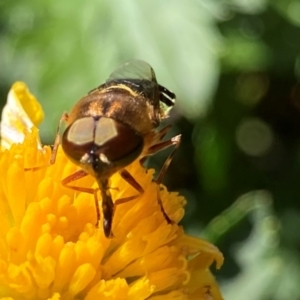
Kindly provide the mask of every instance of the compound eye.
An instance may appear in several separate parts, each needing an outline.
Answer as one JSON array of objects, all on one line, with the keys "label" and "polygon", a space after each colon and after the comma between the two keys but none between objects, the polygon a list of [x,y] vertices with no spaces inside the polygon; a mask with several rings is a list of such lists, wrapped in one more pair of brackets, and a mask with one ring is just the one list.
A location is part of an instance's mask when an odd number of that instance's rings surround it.
[{"label": "compound eye", "polygon": [[71,125],[68,131],[68,140],[74,144],[77,145],[85,145],[89,143],[93,142],[94,136],[94,132],[95,122],[94,118],[90,117],[86,117],[77,120]]},{"label": "compound eye", "polygon": [[135,160],[139,156],[142,151],[144,143],[142,136],[137,133],[129,126],[119,122],[111,118],[101,117],[97,119],[93,117],[85,117],[76,120],[66,129],[62,137],[62,147],[67,156],[75,163],[80,164],[83,158],[89,158],[90,163],[94,165],[95,169],[98,163],[108,165],[112,164],[118,168],[123,168]]},{"label": "compound eye", "polygon": [[98,120],[95,130],[95,134],[94,141],[97,148],[97,153],[102,156],[106,157],[109,162],[116,163],[121,166],[125,166],[130,163],[138,157],[141,152],[143,148],[143,138],[137,133],[129,126],[121,123],[113,119],[103,117]]},{"label": "compound eye", "polygon": [[85,154],[89,154],[94,144],[95,119],[92,117],[85,117],[76,120],[66,129],[62,137],[62,147],[64,151],[68,157],[73,159],[75,163],[77,162],[79,163],[81,159]]}]

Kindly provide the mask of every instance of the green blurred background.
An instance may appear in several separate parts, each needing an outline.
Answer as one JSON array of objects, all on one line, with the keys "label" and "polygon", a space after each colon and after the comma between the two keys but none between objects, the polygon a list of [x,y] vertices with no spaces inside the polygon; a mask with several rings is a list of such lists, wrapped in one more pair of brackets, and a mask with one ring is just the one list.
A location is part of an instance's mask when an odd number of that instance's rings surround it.
[{"label": "green blurred background", "polygon": [[[13,1],[1,0],[0,5],[0,86],[1,106],[5,102],[7,93],[12,83],[17,80],[25,81],[44,106],[46,118],[41,128],[42,140],[51,145],[60,115],[90,90],[104,82],[113,70],[128,59],[139,58],[151,64],[155,71],[159,82],[176,93],[178,101],[169,121],[174,125],[170,136],[183,133],[183,141],[164,181],[170,190],[177,190],[187,197],[186,215],[183,224],[189,233],[204,237],[217,245],[226,257],[224,267],[215,273],[221,285],[225,299],[242,300],[300,299],[300,84],[300,0],[223,0],[166,1],[158,0],[50,1],[26,0]],[[166,151],[152,158],[148,165],[159,169],[168,153]]]}]

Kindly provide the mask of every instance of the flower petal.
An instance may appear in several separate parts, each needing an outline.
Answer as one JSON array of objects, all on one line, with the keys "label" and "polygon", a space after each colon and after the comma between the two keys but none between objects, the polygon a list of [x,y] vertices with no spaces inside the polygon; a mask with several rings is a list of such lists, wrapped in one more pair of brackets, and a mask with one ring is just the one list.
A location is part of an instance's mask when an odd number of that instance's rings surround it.
[{"label": "flower petal", "polygon": [[3,109],[2,113],[1,124],[1,148],[8,148],[14,143],[22,143],[24,140],[24,131],[31,131],[32,127],[37,127],[44,118],[44,114],[40,104],[36,99],[29,91],[25,83],[21,82],[16,82],[12,87],[8,95],[7,103]]}]

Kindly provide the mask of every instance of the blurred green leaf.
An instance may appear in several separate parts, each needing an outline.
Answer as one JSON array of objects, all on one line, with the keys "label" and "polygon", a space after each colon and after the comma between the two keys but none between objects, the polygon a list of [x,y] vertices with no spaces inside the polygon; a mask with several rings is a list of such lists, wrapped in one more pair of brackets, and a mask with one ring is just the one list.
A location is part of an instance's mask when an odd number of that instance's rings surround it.
[{"label": "blurred green leaf", "polygon": [[[300,295],[300,291],[298,287],[298,283],[300,279],[300,261],[297,252],[294,250],[285,248],[280,242],[281,237],[280,224],[280,220],[276,218],[272,209],[272,199],[269,193],[262,191],[256,191],[243,196],[238,201],[239,204],[233,206],[224,213],[222,217],[219,217],[209,226],[210,230],[219,228],[218,224],[223,218],[222,225],[226,221],[232,226],[233,219],[238,220],[242,217],[246,216],[245,212],[248,212],[248,217],[252,220],[253,228],[250,235],[245,242],[236,244],[231,246],[241,270],[238,275],[233,280],[225,282],[222,284],[225,299],[238,300],[238,299],[249,300],[272,299],[276,300],[289,299],[299,299]],[[232,219],[230,216],[239,212],[242,214]],[[248,208],[240,210],[241,207]]]},{"label": "blurred green leaf", "polygon": [[199,124],[194,133],[195,155],[195,162],[200,173],[202,187],[206,192],[214,194],[217,193],[217,194],[227,185],[228,179],[229,147],[230,147],[226,139],[223,134],[219,131],[217,125],[211,122],[202,126],[205,124]]}]

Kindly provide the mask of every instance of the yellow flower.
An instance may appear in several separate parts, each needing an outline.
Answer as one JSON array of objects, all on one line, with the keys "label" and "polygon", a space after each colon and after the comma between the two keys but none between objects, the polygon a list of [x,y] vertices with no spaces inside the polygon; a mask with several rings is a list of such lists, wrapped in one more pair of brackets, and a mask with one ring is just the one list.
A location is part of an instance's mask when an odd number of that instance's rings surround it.
[{"label": "yellow flower", "polygon": [[[4,136],[4,148],[0,154],[0,221],[0,299],[81,299],[92,300],[99,299],[134,300],[149,299],[153,300],[180,299],[222,299],[217,285],[208,268],[215,260],[218,268],[223,263],[223,257],[216,247],[203,240],[187,236],[177,223],[183,218],[185,199],[177,193],[170,193],[162,186],[161,196],[165,210],[176,225],[167,224],[161,212],[156,199],[157,188],[153,180],[153,170],[145,170],[137,161],[128,167],[128,171],[134,176],[146,192],[134,200],[118,206],[113,221],[114,238],[108,240],[104,235],[102,227],[95,228],[96,215],[94,204],[94,196],[66,188],[61,185],[61,180],[79,169],[68,160],[60,148],[54,165],[34,171],[25,171],[25,168],[47,165],[52,151],[49,146],[41,147],[35,125],[42,119],[43,114],[36,101],[23,83],[16,83],[12,88],[9,97],[15,98],[7,106],[2,117],[2,132],[10,132]],[[135,191],[117,174],[111,177],[112,194],[115,199],[133,195]],[[96,188],[95,180],[88,176],[77,181],[77,185]],[[16,105],[17,113],[12,109],[11,105]]]}]

